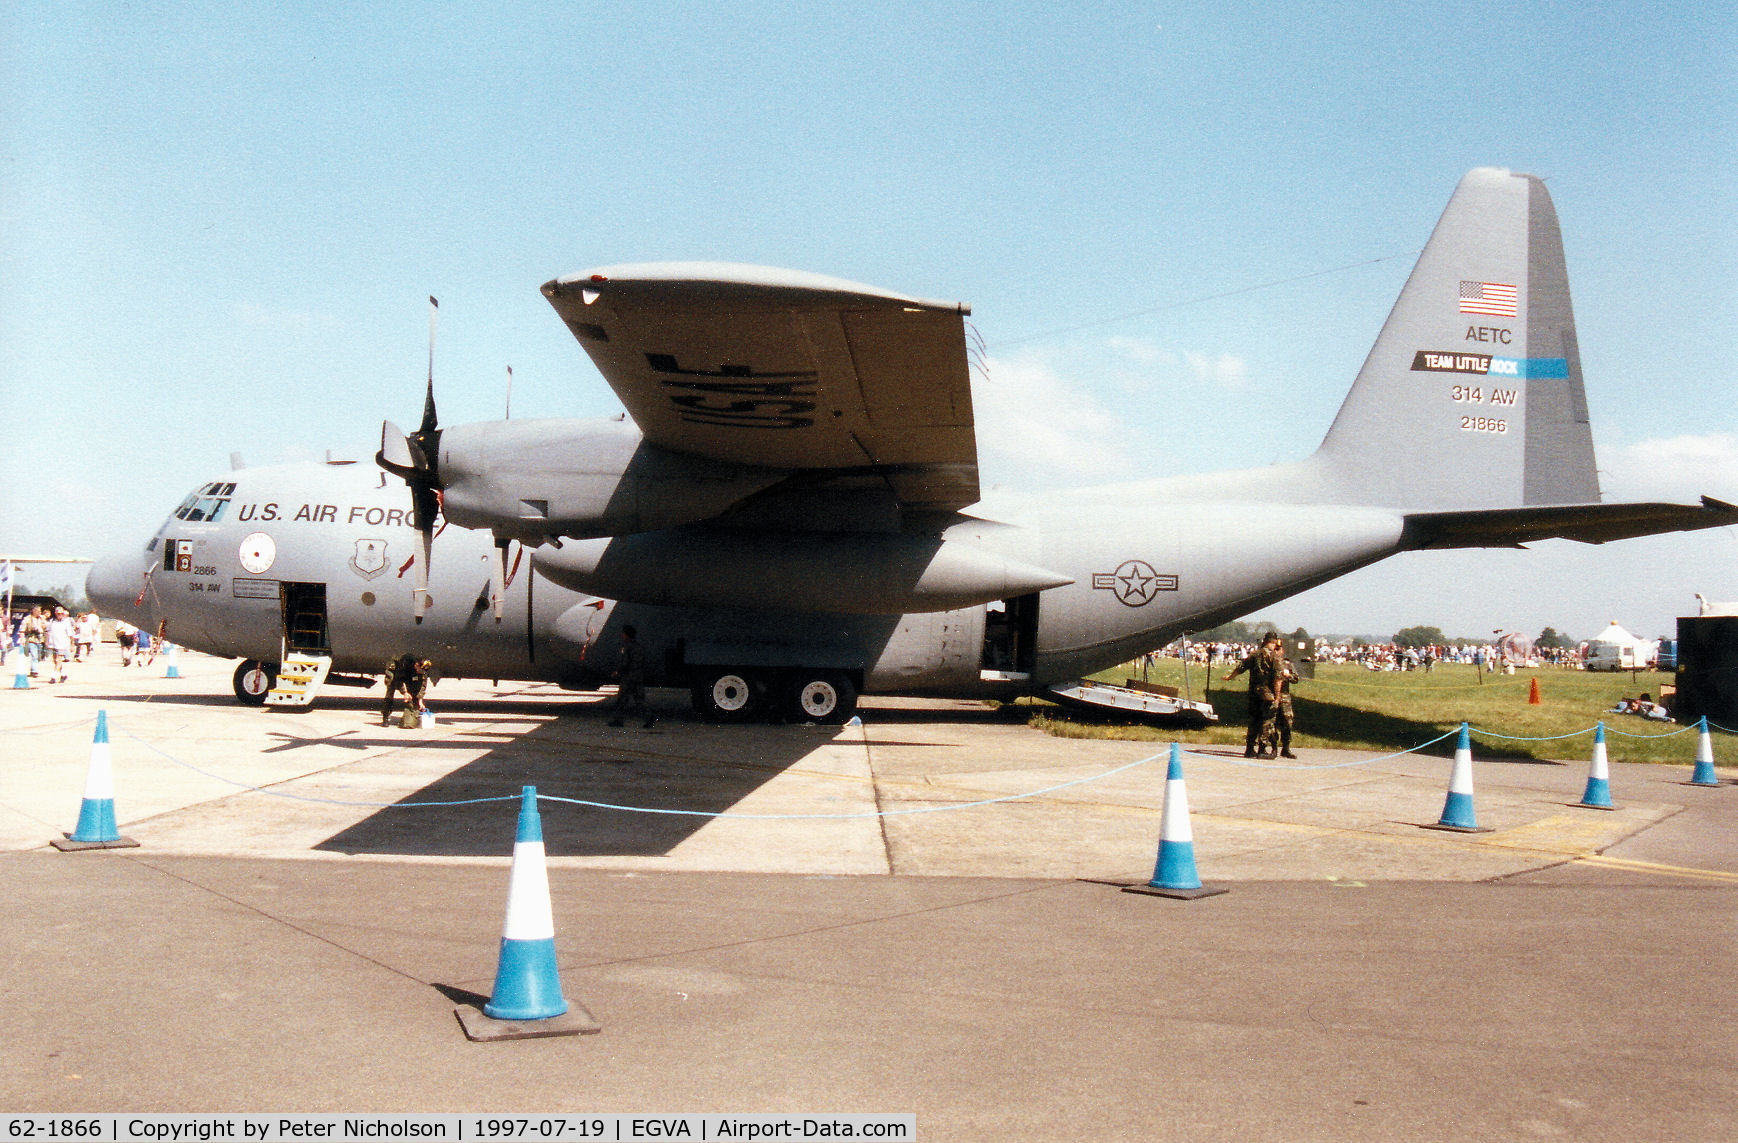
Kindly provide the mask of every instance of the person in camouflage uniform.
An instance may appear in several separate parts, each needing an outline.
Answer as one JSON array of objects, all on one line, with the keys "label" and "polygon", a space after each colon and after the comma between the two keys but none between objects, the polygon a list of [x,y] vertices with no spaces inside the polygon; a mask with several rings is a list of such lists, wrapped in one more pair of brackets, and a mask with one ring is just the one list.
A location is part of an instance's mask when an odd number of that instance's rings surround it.
[{"label": "person in camouflage uniform", "polygon": [[400,689],[405,693],[406,710],[420,711],[432,664],[427,659],[419,660],[411,654],[405,654],[393,660],[387,665],[381,713],[383,727],[389,725],[396,697]]},{"label": "person in camouflage uniform", "polygon": [[1278,695],[1276,721],[1280,757],[1295,759],[1297,757],[1291,748],[1292,735],[1295,724],[1295,716],[1292,703],[1291,684],[1297,677],[1290,660],[1282,658],[1278,684]]},{"label": "person in camouflage uniform", "polygon": [[1248,724],[1244,757],[1276,757],[1278,752],[1276,723],[1284,662],[1277,633],[1268,633],[1260,647],[1242,660],[1237,667],[1224,676],[1224,681],[1230,681],[1246,671],[1249,675]]}]

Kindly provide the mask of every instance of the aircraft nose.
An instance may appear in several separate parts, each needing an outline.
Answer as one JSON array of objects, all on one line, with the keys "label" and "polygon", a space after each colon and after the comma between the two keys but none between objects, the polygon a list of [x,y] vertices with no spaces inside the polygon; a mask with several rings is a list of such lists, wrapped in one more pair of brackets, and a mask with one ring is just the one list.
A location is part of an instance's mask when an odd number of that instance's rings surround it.
[{"label": "aircraft nose", "polygon": [[135,602],[143,585],[146,562],[143,556],[113,556],[96,561],[87,575],[86,594],[100,614],[113,618],[125,619],[137,623],[142,619],[142,608],[136,607]]}]

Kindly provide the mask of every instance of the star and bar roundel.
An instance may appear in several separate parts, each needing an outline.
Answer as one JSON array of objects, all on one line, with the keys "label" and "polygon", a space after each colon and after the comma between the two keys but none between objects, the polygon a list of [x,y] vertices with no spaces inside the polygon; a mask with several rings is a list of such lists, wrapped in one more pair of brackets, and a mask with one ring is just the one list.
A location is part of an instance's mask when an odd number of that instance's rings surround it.
[{"label": "star and bar roundel", "polygon": [[1118,601],[1129,607],[1141,607],[1151,602],[1161,592],[1178,590],[1178,575],[1157,573],[1150,564],[1141,560],[1124,561],[1114,572],[1092,574],[1092,585],[1094,589],[1113,591]]}]

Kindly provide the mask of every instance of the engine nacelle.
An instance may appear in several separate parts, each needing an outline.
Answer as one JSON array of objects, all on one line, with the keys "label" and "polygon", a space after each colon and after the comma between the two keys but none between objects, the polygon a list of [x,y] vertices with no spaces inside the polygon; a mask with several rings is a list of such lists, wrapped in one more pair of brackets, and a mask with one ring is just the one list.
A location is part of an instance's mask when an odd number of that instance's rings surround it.
[{"label": "engine nacelle", "polygon": [[581,592],[636,603],[667,606],[722,607],[878,615],[947,611],[1066,585],[1073,579],[966,541],[896,533],[788,533],[697,527],[571,543],[534,553],[535,569],[559,585]]},{"label": "engine nacelle", "polygon": [[441,431],[438,467],[443,513],[452,523],[535,545],[553,536],[610,536],[661,529],[708,519],[786,477],[786,473],[731,464],[674,453],[646,442],[635,427],[621,420],[549,419],[485,422],[449,427]]}]

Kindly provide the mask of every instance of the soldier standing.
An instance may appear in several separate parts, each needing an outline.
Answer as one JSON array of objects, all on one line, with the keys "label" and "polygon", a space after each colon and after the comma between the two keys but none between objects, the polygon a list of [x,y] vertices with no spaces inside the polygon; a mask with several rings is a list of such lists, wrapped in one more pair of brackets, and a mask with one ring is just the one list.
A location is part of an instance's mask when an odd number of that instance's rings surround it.
[{"label": "soldier standing", "polygon": [[618,692],[613,708],[613,716],[608,725],[621,728],[625,714],[644,718],[644,728],[651,729],[657,719],[647,711],[645,687],[645,668],[643,651],[637,640],[637,629],[630,624],[622,626],[621,635],[621,648],[617,674]]},{"label": "soldier standing", "polygon": [[1226,682],[1247,671],[1249,675],[1248,722],[1246,737],[1245,757],[1275,757],[1277,752],[1275,723],[1283,662],[1278,634],[1270,632],[1264,639],[1261,647],[1244,658],[1237,667],[1222,677]]},{"label": "soldier standing", "polygon": [[1291,749],[1292,736],[1295,723],[1295,716],[1292,703],[1291,684],[1297,677],[1289,659],[1282,659],[1278,685],[1278,701],[1276,719],[1280,757],[1293,759],[1297,757]]}]

